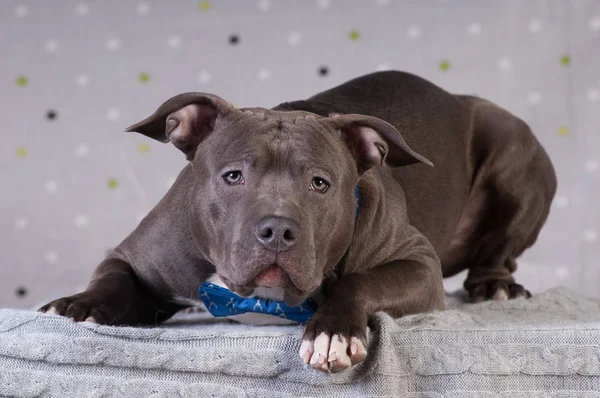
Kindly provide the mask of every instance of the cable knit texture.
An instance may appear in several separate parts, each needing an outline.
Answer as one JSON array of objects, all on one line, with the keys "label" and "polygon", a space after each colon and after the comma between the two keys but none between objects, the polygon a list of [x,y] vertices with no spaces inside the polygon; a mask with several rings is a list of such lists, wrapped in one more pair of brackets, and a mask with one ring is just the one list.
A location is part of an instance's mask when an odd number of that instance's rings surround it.
[{"label": "cable knit texture", "polygon": [[255,327],[207,318],[206,314],[179,314],[166,324],[155,327],[115,327],[84,323],[74,323],[63,317],[9,309],[0,309],[0,396],[23,397],[304,397],[346,397],[351,396],[437,398],[497,397],[524,398],[561,397],[600,397],[600,302],[584,298],[565,289],[557,288],[524,300],[467,304],[463,292],[447,295],[447,311],[410,316],[396,320],[382,313],[376,315],[369,336],[367,360],[348,371],[337,374],[322,374],[303,366],[297,354],[302,330],[300,326],[267,326]]}]

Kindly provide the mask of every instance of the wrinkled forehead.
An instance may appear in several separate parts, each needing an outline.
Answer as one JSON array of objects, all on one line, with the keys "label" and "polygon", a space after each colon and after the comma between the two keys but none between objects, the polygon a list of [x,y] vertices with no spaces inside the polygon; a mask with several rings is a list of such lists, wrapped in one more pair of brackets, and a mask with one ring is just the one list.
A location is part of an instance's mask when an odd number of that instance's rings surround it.
[{"label": "wrinkled forehead", "polygon": [[222,127],[215,131],[218,151],[211,150],[206,154],[212,158],[212,163],[217,167],[224,166],[231,162],[239,161],[252,162],[259,161],[269,167],[286,165],[295,166],[299,163],[306,163],[322,167],[326,167],[336,163],[345,163],[349,155],[349,151],[343,143],[341,132],[335,128],[323,117],[305,112],[289,112],[273,111],[260,108],[244,109],[234,119],[223,121]]}]

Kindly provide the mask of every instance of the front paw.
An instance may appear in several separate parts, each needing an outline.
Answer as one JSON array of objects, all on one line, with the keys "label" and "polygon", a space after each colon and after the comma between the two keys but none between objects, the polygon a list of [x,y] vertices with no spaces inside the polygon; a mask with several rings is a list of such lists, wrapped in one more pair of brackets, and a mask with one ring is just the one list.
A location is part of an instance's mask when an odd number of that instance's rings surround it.
[{"label": "front paw", "polygon": [[317,312],[306,325],[299,354],[304,364],[309,364],[314,369],[319,371],[336,373],[349,368],[364,360],[368,354],[365,347],[367,321],[361,317],[353,317],[352,313],[340,311],[334,315]]},{"label": "front paw", "polygon": [[114,323],[115,319],[114,312],[107,305],[103,304],[98,295],[91,292],[84,292],[75,295],[61,298],[53,301],[41,307],[38,311],[50,314],[62,315],[74,321],[79,322],[83,321],[92,322],[100,324],[109,324]]}]

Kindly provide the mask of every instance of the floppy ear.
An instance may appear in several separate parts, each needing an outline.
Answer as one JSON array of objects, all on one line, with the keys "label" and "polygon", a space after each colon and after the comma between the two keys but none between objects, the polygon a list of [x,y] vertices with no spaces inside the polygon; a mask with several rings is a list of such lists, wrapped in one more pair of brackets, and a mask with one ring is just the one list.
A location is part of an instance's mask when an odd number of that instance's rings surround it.
[{"label": "floppy ear", "polygon": [[215,127],[215,121],[219,115],[223,116],[235,108],[224,100],[217,96],[212,94],[190,92],[181,94],[171,98],[161,105],[151,116],[127,128],[126,132],[137,132],[161,142],[171,142],[186,155],[187,160],[192,161],[197,148],[200,143]]},{"label": "floppy ear", "polygon": [[328,118],[334,122],[336,128],[340,129],[348,145],[352,151],[357,161],[359,173],[363,173],[375,165],[387,166],[393,168],[404,166],[420,162],[429,165],[434,166],[429,160],[414,151],[407,145],[399,131],[392,125],[376,117],[357,114],[333,114]]}]

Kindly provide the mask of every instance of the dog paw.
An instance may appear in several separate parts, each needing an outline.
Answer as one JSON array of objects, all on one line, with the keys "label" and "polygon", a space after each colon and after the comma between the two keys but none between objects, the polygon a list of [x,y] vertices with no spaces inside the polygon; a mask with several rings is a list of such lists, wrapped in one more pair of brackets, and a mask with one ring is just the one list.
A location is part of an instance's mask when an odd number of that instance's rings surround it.
[{"label": "dog paw", "polygon": [[469,295],[472,301],[476,303],[488,300],[497,301],[505,301],[510,299],[525,298],[530,298],[532,294],[521,285],[516,283],[496,282],[489,282],[475,285],[470,291]]},{"label": "dog paw", "polygon": [[326,322],[322,317],[315,316],[310,320],[305,329],[299,355],[305,365],[309,365],[314,369],[323,372],[337,373],[347,369],[363,361],[368,354],[365,346],[366,334],[366,323],[349,328],[348,317],[339,323],[334,318]]},{"label": "dog paw", "polygon": [[108,307],[99,303],[98,300],[92,297],[84,292],[76,295],[61,298],[53,301],[41,307],[38,311],[44,313],[64,316],[76,322],[86,321],[101,324],[109,324],[115,319]]}]

